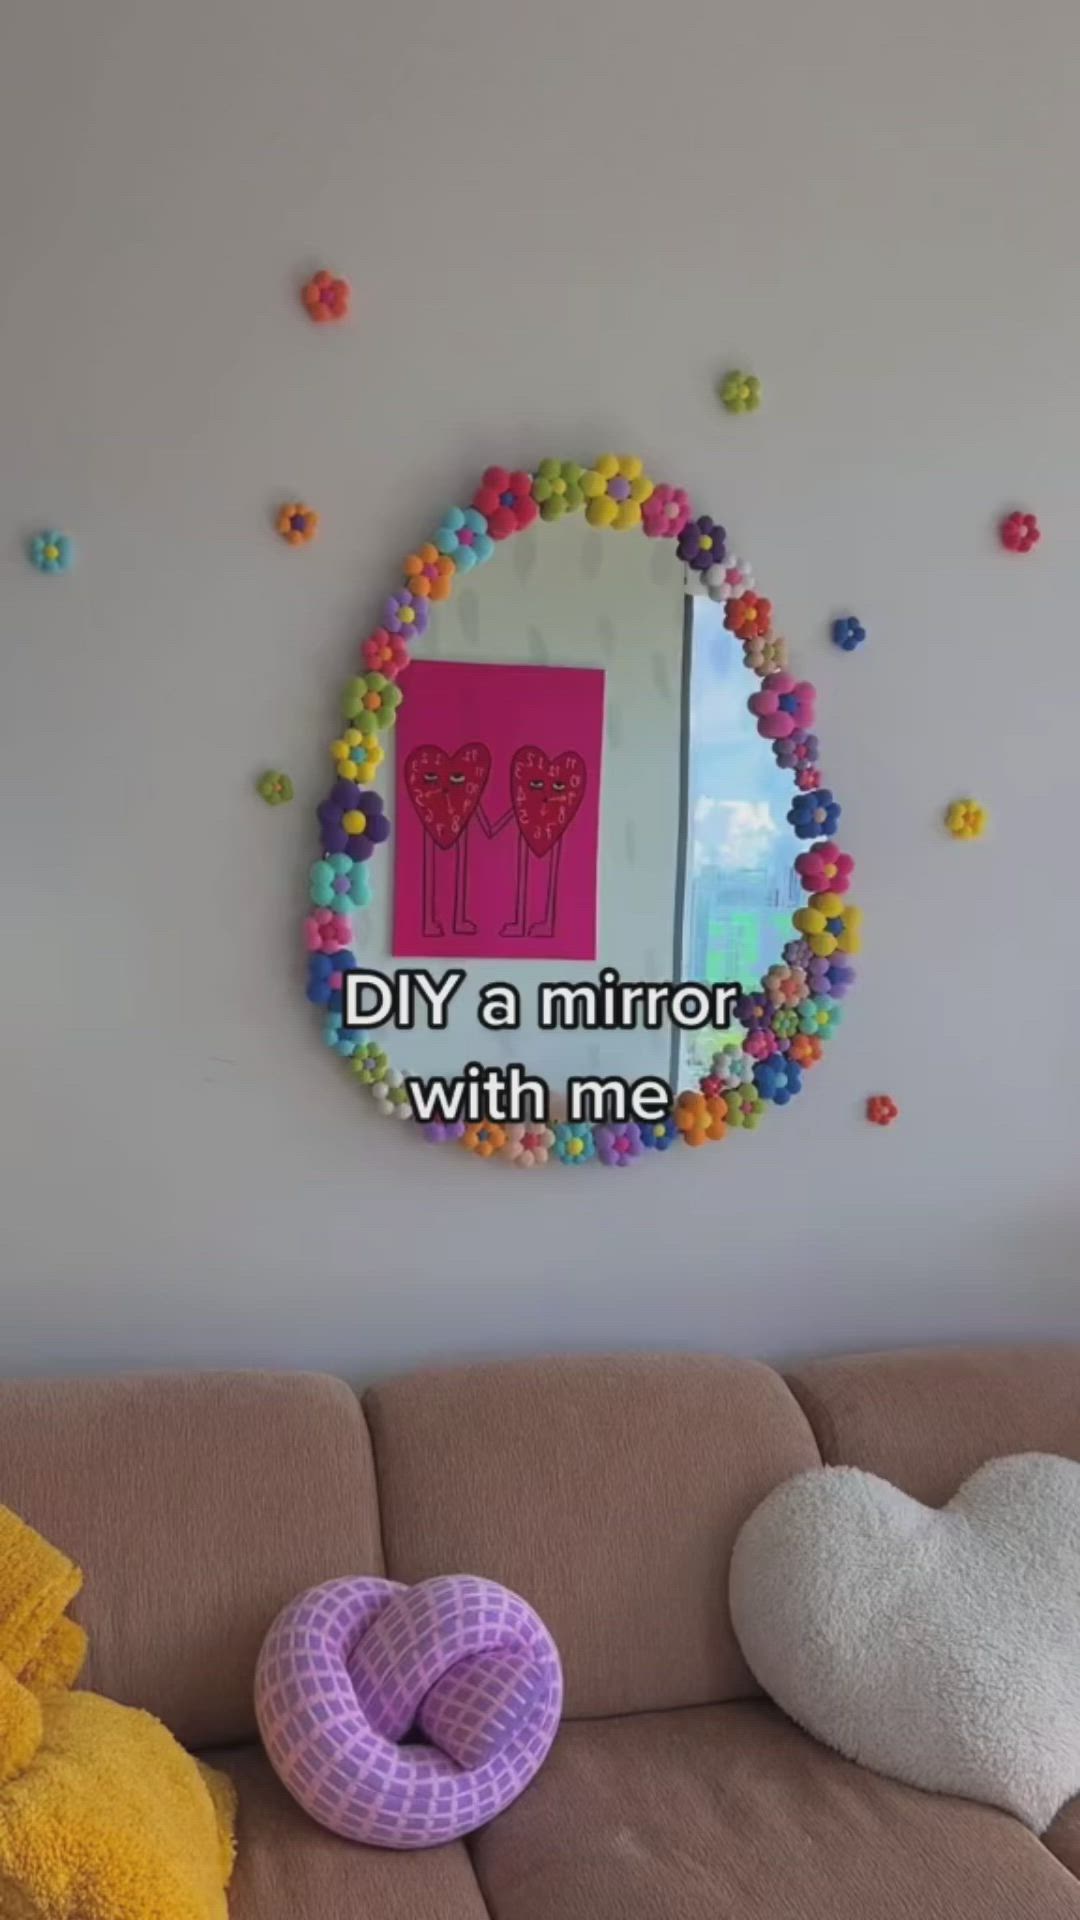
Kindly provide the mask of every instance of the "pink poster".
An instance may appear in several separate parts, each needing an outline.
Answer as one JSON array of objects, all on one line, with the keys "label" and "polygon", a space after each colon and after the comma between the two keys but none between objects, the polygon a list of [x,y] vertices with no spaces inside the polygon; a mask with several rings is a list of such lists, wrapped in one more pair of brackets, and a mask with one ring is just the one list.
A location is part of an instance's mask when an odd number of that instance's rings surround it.
[{"label": "pink poster", "polygon": [[393,949],[395,957],[596,959],[599,814],[603,730],[604,673],[594,669],[420,661],[410,665],[395,728],[396,777]]}]

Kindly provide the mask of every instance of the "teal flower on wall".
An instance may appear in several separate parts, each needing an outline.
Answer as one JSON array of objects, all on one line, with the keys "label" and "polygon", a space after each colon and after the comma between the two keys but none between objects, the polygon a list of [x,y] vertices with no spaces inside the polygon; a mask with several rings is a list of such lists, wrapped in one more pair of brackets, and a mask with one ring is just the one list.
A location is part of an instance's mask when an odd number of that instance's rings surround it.
[{"label": "teal flower on wall", "polygon": [[28,544],[28,555],[32,563],[39,571],[49,574],[58,574],[67,571],[74,558],[73,546],[69,537],[57,531],[46,530],[32,537]]}]

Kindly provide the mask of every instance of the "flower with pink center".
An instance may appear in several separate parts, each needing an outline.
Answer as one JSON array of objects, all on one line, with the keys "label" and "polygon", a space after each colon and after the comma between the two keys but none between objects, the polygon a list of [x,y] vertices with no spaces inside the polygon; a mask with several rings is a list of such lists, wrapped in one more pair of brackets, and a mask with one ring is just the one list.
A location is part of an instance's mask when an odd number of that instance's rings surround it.
[{"label": "flower with pink center", "polygon": [[330,954],[349,948],[352,932],[351,923],[348,917],[330,908],[315,908],[304,920],[304,935],[306,948],[309,952]]},{"label": "flower with pink center", "polygon": [[688,494],[685,489],[659,484],[642,507],[642,520],[645,534],[650,537],[679,538],[690,519],[692,509]]},{"label": "flower with pink center", "polygon": [[754,576],[749,564],[730,552],[723,560],[709,567],[702,575],[710,599],[721,603],[740,596],[754,588]]},{"label": "flower with pink center", "polygon": [[753,1060],[760,1062],[769,1058],[779,1050],[779,1043],[775,1032],[769,1026],[759,1026],[748,1034],[743,1044],[744,1050]]},{"label": "flower with pink center", "polygon": [[530,1170],[547,1164],[555,1139],[554,1131],[545,1124],[534,1122],[509,1124],[505,1129],[506,1139],[499,1156],[520,1170]]},{"label": "flower with pink center", "polygon": [[603,1165],[618,1168],[626,1167],[641,1157],[643,1152],[641,1130],[634,1121],[616,1124],[596,1126],[594,1133],[597,1155]]}]

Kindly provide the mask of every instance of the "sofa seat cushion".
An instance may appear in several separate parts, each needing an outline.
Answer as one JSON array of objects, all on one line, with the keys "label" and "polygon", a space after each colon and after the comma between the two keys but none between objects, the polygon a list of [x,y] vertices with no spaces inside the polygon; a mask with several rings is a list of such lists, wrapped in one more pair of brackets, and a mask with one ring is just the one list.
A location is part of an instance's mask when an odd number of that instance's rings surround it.
[{"label": "sofa seat cushion", "polygon": [[229,1894],[229,1920],[489,1920],[465,1846],[459,1842],[433,1850],[404,1853],[370,1848],[337,1837],[313,1822],[282,1788],[259,1747],[214,1752],[209,1758],[232,1778],[238,1790],[237,1863]]},{"label": "sofa seat cushion", "polygon": [[1031,1833],[1008,1815],[968,1802],[930,1795],[871,1774],[814,1744],[768,1703],[755,1701],[565,1725],[544,1768],[521,1800],[471,1843],[478,1876],[494,1920],[715,1920],[945,1920],[1015,1920],[1019,1914],[1037,1914],[1040,1920],[1078,1920],[1080,1886]]}]

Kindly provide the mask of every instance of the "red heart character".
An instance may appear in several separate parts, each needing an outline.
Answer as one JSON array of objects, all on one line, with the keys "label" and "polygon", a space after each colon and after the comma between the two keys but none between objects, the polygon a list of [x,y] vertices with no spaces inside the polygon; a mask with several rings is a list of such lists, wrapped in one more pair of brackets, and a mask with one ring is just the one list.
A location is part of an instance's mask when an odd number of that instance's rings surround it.
[{"label": "red heart character", "polygon": [[516,751],[511,762],[511,800],[517,823],[529,849],[538,857],[544,857],[560,841],[580,807],[586,788],[586,766],[581,754],[568,750],[551,759],[535,746],[525,746]]},{"label": "red heart character", "polygon": [[460,747],[451,754],[438,746],[427,745],[414,749],[407,758],[404,770],[405,787],[424,829],[440,849],[447,850],[457,843],[477,808],[490,776],[491,756],[487,745],[474,742]]}]

